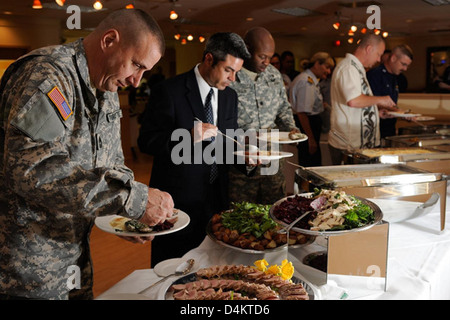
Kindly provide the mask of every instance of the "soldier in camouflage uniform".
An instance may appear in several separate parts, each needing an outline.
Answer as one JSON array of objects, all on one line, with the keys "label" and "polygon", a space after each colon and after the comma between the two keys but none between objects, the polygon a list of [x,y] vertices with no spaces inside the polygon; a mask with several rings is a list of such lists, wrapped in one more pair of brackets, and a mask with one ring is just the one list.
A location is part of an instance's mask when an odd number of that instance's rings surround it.
[{"label": "soldier in camouflage uniform", "polygon": [[104,20],[95,31],[85,38],[68,45],[54,46],[36,50],[12,64],[3,76],[0,88],[0,299],[68,299],[71,287],[68,283],[74,265],[81,270],[81,289],[70,292],[70,298],[92,298],[92,271],[89,248],[89,235],[96,216],[117,214],[137,219],[153,225],[163,221],[173,214],[173,202],[170,195],[134,181],[133,172],[125,166],[121,145],[120,128],[121,113],[117,92],[118,87],[129,85],[137,86],[144,71],[152,68],[164,53],[164,39],[156,22],[141,10],[122,10],[114,13]]},{"label": "soldier in camouflage uniform", "polygon": [[[239,101],[238,110],[238,126],[246,132],[250,130],[269,129],[276,129],[283,131],[300,132],[296,127],[290,103],[288,101],[282,77],[279,71],[269,63],[275,51],[275,43],[270,33],[265,28],[255,28],[246,33],[245,40],[252,57],[244,62],[244,67],[237,74],[236,81],[229,86],[237,92]],[[246,177],[232,168],[230,172],[230,200],[234,202],[246,201],[265,204],[271,204],[285,196],[285,179],[282,169],[282,160],[275,174],[267,175],[261,174],[265,168],[261,165],[253,177]]]}]

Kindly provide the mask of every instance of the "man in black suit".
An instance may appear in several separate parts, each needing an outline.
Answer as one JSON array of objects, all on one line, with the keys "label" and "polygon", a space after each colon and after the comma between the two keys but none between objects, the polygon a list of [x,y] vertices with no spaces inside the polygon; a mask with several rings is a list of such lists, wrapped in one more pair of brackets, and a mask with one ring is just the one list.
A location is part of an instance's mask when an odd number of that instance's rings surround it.
[{"label": "man in black suit", "polygon": [[[175,207],[187,213],[191,220],[189,225],[183,230],[167,235],[156,237],[152,243],[152,266],[163,260],[175,257],[180,257],[189,250],[198,246],[206,235],[206,225],[212,215],[228,208],[228,165],[224,159],[221,165],[217,158],[214,164],[207,164],[204,159],[194,161],[198,154],[194,152],[200,142],[202,152],[211,144],[211,138],[217,140],[213,143],[226,142],[221,136],[217,136],[217,129],[226,134],[227,129],[237,130],[237,93],[227,86],[235,79],[236,74],[242,67],[244,59],[249,58],[250,55],[242,39],[235,33],[215,33],[207,42],[202,61],[194,69],[158,84],[152,90],[148,105],[144,114],[138,142],[141,151],[154,156],[150,185],[170,193],[174,201]],[[186,139],[176,137],[178,133],[185,138],[187,132],[189,150],[179,151],[180,142],[186,144]],[[208,117],[208,110],[212,110],[212,114]],[[189,160],[180,163],[180,159]]]}]

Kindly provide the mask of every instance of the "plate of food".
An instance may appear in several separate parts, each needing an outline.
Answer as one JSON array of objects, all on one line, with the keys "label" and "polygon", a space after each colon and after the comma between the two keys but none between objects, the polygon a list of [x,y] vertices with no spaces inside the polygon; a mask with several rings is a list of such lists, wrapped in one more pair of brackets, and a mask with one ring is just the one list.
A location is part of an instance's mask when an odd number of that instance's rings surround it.
[{"label": "plate of food", "polygon": [[289,245],[296,248],[314,242],[315,237],[292,231],[288,234],[281,231],[282,227],[273,220],[269,215],[270,205],[257,204],[245,202],[239,203],[232,203],[232,209],[214,215],[209,222],[206,231],[211,240],[225,247],[245,253],[254,254],[266,253],[279,251],[285,249],[288,238],[289,240]]},{"label": "plate of food", "polygon": [[120,236],[142,237],[164,235],[178,231],[186,227],[190,222],[190,217],[183,211],[175,209],[173,216],[162,223],[154,226],[149,226],[133,219],[117,215],[109,215],[95,218],[95,225],[103,231]]},{"label": "plate of food", "polygon": [[407,113],[400,111],[396,111],[398,112],[388,112],[388,114],[394,117],[398,117],[409,118],[417,117],[421,116],[421,114]]},{"label": "plate of food", "polygon": [[351,195],[347,195],[344,191],[323,189],[321,190],[316,189],[314,193],[306,193],[289,196],[278,201],[271,207],[270,212],[271,217],[278,223],[284,226],[289,226],[302,215],[307,215],[293,226],[291,230],[310,235],[337,235],[345,233],[367,230],[382,220],[383,216],[380,208],[374,203],[366,199]]},{"label": "plate of food", "polygon": [[307,135],[299,132],[283,132],[271,131],[269,132],[265,132],[261,133],[258,137],[259,140],[280,144],[290,144],[302,142],[307,140],[308,139]]},{"label": "plate of food", "polygon": [[[164,298],[167,300],[315,300],[316,296],[314,288],[304,280],[294,276],[286,279],[281,276],[266,271],[271,268],[279,268],[282,266],[272,266],[263,271],[253,266],[235,265],[220,265],[203,268],[194,273],[189,274],[178,279],[167,287]],[[286,266],[289,262],[284,261]]]},{"label": "plate of food", "polygon": [[264,150],[250,151],[239,150],[239,151],[234,152],[235,155],[248,158],[262,160],[260,161],[265,161],[276,160],[293,156],[293,153],[289,152]]},{"label": "plate of food", "polygon": [[435,117],[429,116],[419,116],[414,120],[419,121],[430,121],[435,120]]}]

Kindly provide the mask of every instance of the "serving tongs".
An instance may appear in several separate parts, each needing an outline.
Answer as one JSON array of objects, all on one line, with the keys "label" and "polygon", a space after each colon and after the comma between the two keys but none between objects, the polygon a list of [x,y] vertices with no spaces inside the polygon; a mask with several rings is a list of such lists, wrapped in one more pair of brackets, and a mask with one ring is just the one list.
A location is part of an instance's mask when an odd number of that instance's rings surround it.
[{"label": "serving tongs", "polygon": [[326,198],[324,197],[319,197],[311,202],[310,206],[314,209],[310,210],[304,213],[290,224],[289,225],[278,230],[278,233],[283,234],[285,233],[289,235],[289,231],[301,220],[309,214],[319,210],[324,206],[326,202]]}]

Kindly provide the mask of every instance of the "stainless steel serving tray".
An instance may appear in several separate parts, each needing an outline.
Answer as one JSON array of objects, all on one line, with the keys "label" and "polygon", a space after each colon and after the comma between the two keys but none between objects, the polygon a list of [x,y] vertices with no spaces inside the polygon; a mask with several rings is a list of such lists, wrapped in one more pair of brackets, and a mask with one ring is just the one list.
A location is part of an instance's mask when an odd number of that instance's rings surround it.
[{"label": "stainless steel serving tray", "polygon": [[358,164],[356,165],[344,165],[316,167],[308,167],[304,169],[296,169],[296,175],[304,180],[309,182],[318,187],[328,187],[332,188],[347,187],[381,186],[386,185],[398,185],[431,182],[442,180],[442,174],[438,173],[434,173],[408,166],[404,164]]},{"label": "stainless steel serving tray", "polygon": [[[412,161],[431,160],[437,160],[450,159],[450,145],[442,145],[445,147],[439,148],[442,146],[436,146],[424,148],[420,147],[404,147],[382,148],[363,150],[357,150],[353,153],[347,152],[346,154],[347,158],[346,163],[351,164],[381,163],[386,164],[394,164]],[[449,147],[447,151],[445,146]],[[374,155],[370,155],[371,151]]]},{"label": "stainless steel serving tray", "polygon": [[391,147],[424,147],[439,145],[444,144],[450,144],[450,136],[446,135],[434,134],[420,134],[418,135],[402,135],[387,137],[385,138],[388,145]]},{"label": "stainless steel serving tray", "polygon": [[437,130],[445,129],[449,129],[450,125],[446,124],[435,124],[433,125],[429,124],[425,125],[423,124],[419,126],[410,126],[400,127],[398,130],[399,135],[428,134],[426,133],[432,134],[437,133]]}]

